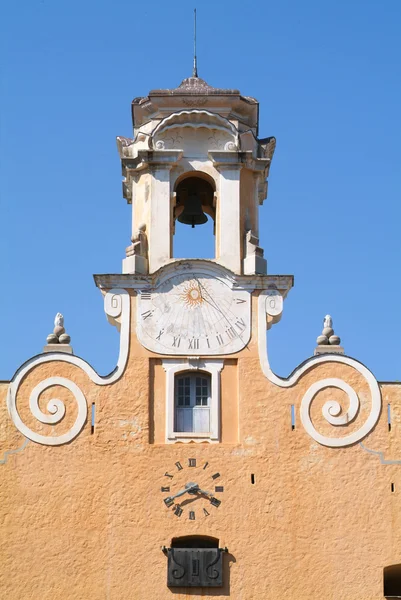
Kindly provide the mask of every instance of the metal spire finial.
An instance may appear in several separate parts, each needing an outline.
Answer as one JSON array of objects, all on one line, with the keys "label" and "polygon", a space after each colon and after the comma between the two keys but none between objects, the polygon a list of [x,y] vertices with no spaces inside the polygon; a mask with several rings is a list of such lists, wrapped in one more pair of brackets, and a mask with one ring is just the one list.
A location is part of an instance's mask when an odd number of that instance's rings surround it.
[{"label": "metal spire finial", "polygon": [[196,7],[194,10],[194,52],[193,67],[193,71],[192,76],[194,77],[198,77],[197,66],[196,44]]}]

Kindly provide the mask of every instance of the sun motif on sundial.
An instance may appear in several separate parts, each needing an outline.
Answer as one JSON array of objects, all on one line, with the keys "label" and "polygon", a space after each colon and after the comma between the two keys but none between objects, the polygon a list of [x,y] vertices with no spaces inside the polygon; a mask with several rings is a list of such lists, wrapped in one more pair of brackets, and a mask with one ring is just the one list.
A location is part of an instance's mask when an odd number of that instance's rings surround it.
[{"label": "sun motif on sundial", "polygon": [[179,296],[184,303],[187,307],[196,307],[204,302],[204,298],[199,284],[193,281],[189,281],[186,285],[182,291]]}]

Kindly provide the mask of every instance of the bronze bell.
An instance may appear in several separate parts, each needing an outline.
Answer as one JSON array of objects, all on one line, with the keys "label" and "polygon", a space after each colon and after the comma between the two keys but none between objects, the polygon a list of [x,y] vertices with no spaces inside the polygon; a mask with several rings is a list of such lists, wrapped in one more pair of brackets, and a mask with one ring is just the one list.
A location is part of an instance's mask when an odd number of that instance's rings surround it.
[{"label": "bronze bell", "polygon": [[201,199],[195,189],[190,189],[186,200],[184,204],[184,209],[177,219],[180,223],[191,225],[193,229],[197,225],[205,224],[208,220],[202,209]]}]

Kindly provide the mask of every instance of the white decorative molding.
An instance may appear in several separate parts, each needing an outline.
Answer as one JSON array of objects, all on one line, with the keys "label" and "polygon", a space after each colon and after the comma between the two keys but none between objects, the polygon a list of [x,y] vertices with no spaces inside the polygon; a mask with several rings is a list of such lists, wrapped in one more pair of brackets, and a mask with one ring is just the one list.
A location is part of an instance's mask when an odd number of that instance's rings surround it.
[{"label": "white decorative molding", "polygon": [[198,158],[202,160],[208,159],[209,150],[222,150],[226,148],[231,154],[238,151],[239,133],[234,124],[224,117],[206,110],[195,109],[191,110],[187,109],[173,113],[164,118],[157,124],[152,133],[153,148],[163,151],[174,149],[182,149],[184,157]]},{"label": "white decorative molding", "polygon": [[234,152],[238,151],[238,146],[233,142],[232,141],[228,141],[224,146],[224,150],[227,151],[234,151]]},{"label": "white decorative molding", "polygon": [[29,402],[31,413],[40,422],[54,425],[60,422],[64,416],[66,411],[64,402],[56,398],[51,398],[47,404],[47,410],[49,414],[43,413],[39,407],[39,398],[43,391],[53,386],[60,386],[70,390],[78,406],[77,418],[71,428],[65,434],[48,436],[39,434],[33,431],[23,423],[18,410],[17,401],[18,390],[25,377],[39,365],[54,362],[65,362],[73,365],[83,370],[96,385],[108,385],[118,380],[122,375],[127,363],[129,347],[130,311],[130,298],[128,292],[123,289],[113,289],[106,293],[104,300],[104,309],[109,322],[117,327],[120,332],[120,350],[117,365],[111,374],[105,377],[99,376],[93,368],[81,358],[67,354],[54,352],[40,355],[29,360],[17,371],[9,386],[7,398],[7,405],[10,416],[17,429],[27,438],[37,443],[52,446],[64,444],[75,438],[81,431],[87,419],[87,402],[83,393],[77,385],[68,379],[56,376],[45,379],[35,386],[30,395]]},{"label": "white decorative molding", "polygon": [[129,275],[125,274],[99,275],[94,275],[95,282],[98,287],[103,290],[107,290],[114,287],[119,288],[138,290],[155,287],[170,277],[176,272],[177,268],[197,269],[202,269],[202,272],[213,274],[216,273],[215,266],[218,265],[224,272],[225,277],[231,279],[233,283],[233,287],[251,291],[256,290],[265,290],[271,288],[277,288],[284,299],[293,285],[293,276],[289,275],[261,275],[257,274],[249,275],[234,274],[232,271],[221,265],[215,259],[211,260],[207,259],[187,259],[177,258],[164,265],[154,272],[147,275],[136,275],[134,279]]},{"label": "white decorative molding", "polygon": [[[174,359],[162,359],[162,363],[163,367],[166,372],[166,443],[184,442],[183,443],[207,441],[213,443],[219,442],[220,436],[220,373],[224,365],[224,359],[211,359],[201,360],[195,357],[180,360]],[[196,433],[174,432],[175,410],[175,395],[174,390],[176,374],[181,372],[198,370],[211,374],[210,432]]]},{"label": "white decorative molding", "polygon": [[289,388],[296,384],[303,374],[317,365],[323,363],[340,363],[353,368],[363,376],[369,387],[371,395],[371,407],[369,415],[363,425],[357,430],[350,434],[343,437],[330,437],[320,434],[316,429],[310,417],[310,408],[313,400],[320,391],[327,388],[333,388],[340,389],[347,394],[349,401],[349,408],[343,413],[341,405],[335,400],[329,400],[323,405],[322,413],[325,420],[333,426],[346,426],[356,418],[360,407],[360,400],[354,389],[341,379],[335,378],[329,378],[318,381],[311,385],[302,399],[300,411],[302,424],[309,435],[320,444],[330,447],[344,447],[355,443],[361,440],[373,429],[377,422],[381,411],[381,395],[379,385],[373,374],[363,365],[354,359],[342,355],[334,354],[319,355],[308,360],[295,370],[289,378],[285,379],[274,374],[269,364],[267,348],[266,323],[267,306],[266,301],[270,291],[262,291],[259,296],[258,303],[258,335],[259,355],[261,367],[268,380],[275,385],[284,388]]},{"label": "white decorative molding", "polygon": [[276,319],[282,315],[283,309],[283,297],[277,289],[271,289],[268,290],[264,293],[265,297],[265,310],[267,315]]},{"label": "white decorative molding", "polygon": [[191,110],[183,110],[169,115],[160,121],[153,131],[152,134],[153,139],[163,131],[168,129],[185,127],[198,128],[203,127],[221,130],[230,132],[234,136],[237,141],[238,137],[238,130],[229,120],[216,113],[214,113],[204,110],[195,109]]}]

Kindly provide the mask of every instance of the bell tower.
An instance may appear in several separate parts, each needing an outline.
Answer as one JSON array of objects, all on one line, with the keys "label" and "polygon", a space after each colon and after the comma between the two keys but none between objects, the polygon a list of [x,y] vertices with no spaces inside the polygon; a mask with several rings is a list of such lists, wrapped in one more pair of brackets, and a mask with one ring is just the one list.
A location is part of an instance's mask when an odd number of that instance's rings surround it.
[{"label": "bell tower", "polygon": [[259,243],[259,206],[267,196],[267,179],[275,145],[275,137],[258,139],[258,102],[254,98],[242,96],[238,90],[213,88],[197,75],[186,79],[175,89],[152,90],[147,97],[136,97],[132,103],[133,138],[117,137],[117,144],[122,164],[123,182],[123,195],[132,207],[132,244],[127,248],[122,268],[124,274],[146,274],[154,272],[174,259],[172,250],[176,219],[190,227],[201,226],[210,218],[214,221],[215,243],[215,255],[213,261],[229,269],[236,274],[267,274],[267,264]]}]

